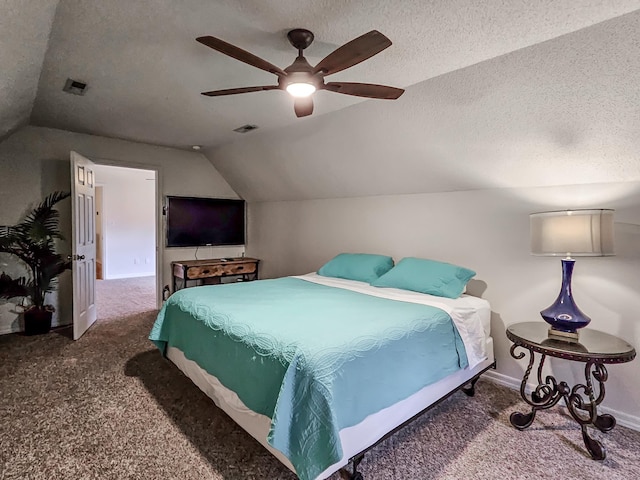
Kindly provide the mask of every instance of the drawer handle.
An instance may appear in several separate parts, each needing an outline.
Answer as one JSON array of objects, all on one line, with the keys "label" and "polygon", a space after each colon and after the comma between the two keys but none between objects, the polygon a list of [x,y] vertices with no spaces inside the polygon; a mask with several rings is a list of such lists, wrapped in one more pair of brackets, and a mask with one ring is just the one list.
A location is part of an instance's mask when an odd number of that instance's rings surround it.
[{"label": "drawer handle", "polygon": [[236,267],[239,269],[237,270],[241,270],[245,267],[241,266]]},{"label": "drawer handle", "polygon": [[208,270],[203,270],[203,273],[206,274],[210,273],[210,270],[206,269]]}]

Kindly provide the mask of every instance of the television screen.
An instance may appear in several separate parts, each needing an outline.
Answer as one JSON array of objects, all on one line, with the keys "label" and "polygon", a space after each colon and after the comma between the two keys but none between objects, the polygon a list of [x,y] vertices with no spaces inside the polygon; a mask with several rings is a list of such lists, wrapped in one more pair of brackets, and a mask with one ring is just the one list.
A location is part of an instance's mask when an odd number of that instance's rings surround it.
[{"label": "television screen", "polygon": [[214,245],[243,245],[245,241],[245,200],[186,197],[168,196],[167,201],[167,233],[166,237],[167,247],[188,247]]}]

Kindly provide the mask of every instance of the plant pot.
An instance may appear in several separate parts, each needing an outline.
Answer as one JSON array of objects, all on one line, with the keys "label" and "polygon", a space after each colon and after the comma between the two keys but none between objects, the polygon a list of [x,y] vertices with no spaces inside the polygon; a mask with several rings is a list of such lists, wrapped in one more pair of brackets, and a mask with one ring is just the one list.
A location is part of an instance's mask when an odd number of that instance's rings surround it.
[{"label": "plant pot", "polygon": [[24,312],[24,317],[25,335],[35,335],[48,333],[51,329],[52,317],[53,313],[51,310],[32,307]]}]

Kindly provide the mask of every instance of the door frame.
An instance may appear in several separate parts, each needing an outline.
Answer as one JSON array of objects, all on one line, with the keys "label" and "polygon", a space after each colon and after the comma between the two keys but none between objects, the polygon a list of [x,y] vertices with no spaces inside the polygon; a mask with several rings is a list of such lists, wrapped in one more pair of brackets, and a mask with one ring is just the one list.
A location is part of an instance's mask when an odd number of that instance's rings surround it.
[{"label": "door frame", "polygon": [[163,183],[162,168],[160,165],[129,161],[117,160],[101,157],[95,157],[90,159],[98,165],[154,171],[155,173],[155,209],[156,213],[155,256],[155,261],[156,269],[155,273],[156,283],[156,304],[157,308],[161,308],[163,303],[162,296],[164,267],[163,269],[163,255],[164,235],[162,210],[163,202]]},{"label": "door frame", "polygon": [[[96,220],[96,234],[98,230],[98,226],[100,226],[100,231],[102,236],[99,249],[96,241],[96,271],[97,269],[97,263],[99,259],[102,264],[102,280],[106,275],[106,264],[104,254],[106,250],[105,245],[105,238],[104,234],[105,230],[105,225],[104,221],[105,217],[104,212],[104,185],[99,185],[96,181],[96,212],[98,212]],[[100,208],[98,211],[98,199],[100,196]]]}]

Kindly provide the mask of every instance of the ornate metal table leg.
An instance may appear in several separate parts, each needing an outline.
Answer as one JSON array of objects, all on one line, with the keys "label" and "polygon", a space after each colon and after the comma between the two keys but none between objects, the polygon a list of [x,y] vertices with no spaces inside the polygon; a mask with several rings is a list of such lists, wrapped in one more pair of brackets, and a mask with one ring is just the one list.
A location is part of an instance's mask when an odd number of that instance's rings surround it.
[{"label": "ornate metal table leg", "polygon": [[581,425],[583,441],[592,458],[595,460],[604,460],[606,457],[606,450],[602,443],[596,440],[589,436],[586,425]]},{"label": "ornate metal table leg", "polygon": [[[569,413],[580,424],[584,443],[592,458],[596,460],[604,460],[606,456],[606,449],[600,442],[589,436],[587,426],[591,424],[603,432],[607,432],[615,427],[616,421],[614,417],[608,414],[598,415],[597,406],[603,401],[605,394],[604,384],[608,378],[608,373],[604,364],[595,362],[587,362],[585,366],[585,375],[586,385],[580,384],[574,386],[569,393],[568,391],[563,394]],[[598,382],[598,395],[596,398],[591,376]]]},{"label": "ornate metal table leg", "polygon": [[[510,415],[510,422],[516,428],[522,430],[527,428],[533,423],[537,410],[547,409],[557,404],[560,399],[564,398],[568,411],[581,428],[584,443],[592,458],[596,460],[604,460],[606,456],[606,450],[602,443],[592,438],[588,431],[588,425],[592,425],[603,432],[609,431],[615,427],[616,421],[612,415],[606,414],[598,415],[597,406],[604,400],[605,392],[604,384],[608,378],[608,374],[604,364],[595,362],[587,362],[585,366],[585,384],[578,384],[570,388],[566,382],[557,382],[553,376],[547,376],[543,382],[542,371],[546,355],[541,356],[537,371],[538,385],[528,398],[525,391],[527,382],[535,361],[535,352],[527,349],[530,356],[529,363],[524,375],[520,389],[521,396],[531,407],[531,412],[527,414],[515,412]],[[522,359],[525,355],[524,351],[516,354],[515,350],[519,345],[514,344],[511,348],[511,355],[516,359]],[[592,378],[598,383],[598,394],[596,398]]]},{"label": "ornate metal table leg", "polygon": [[528,428],[532,424],[535,417],[535,409],[531,409],[533,410],[528,414],[523,414],[519,412],[514,412],[511,414],[509,419],[511,424],[516,428],[522,430]]},{"label": "ornate metal table leg", "polygon": [[[542,371],[546,356],[542,354],[537,371],[537,375],[538,385],[532,393],[529,398],[526,393],[526,388],[527,382],[535,361],[535,353],[531,350],[527,349],[530,356],[529,363],[522,380],[520,388],[520,392],[522,399],[531,406],[531,412],[527,414],[517,412],[513,412],[510,417],[510,423],[516,428],[521,430],[528,428],[534,421],[537,410],[548,409],[555,405],[562,397],[554,377],[548,375],[543,382]],[[525,348],[515,344],[511,348],[510,353],[513,358],[517,359],[521,359],[525,356],[525,352],[515,353],[516,347]]]},{"label": "ornate metal table leg", "polygon": [[607,432],[611,430],[615,427],[616,423],[616,419],[612,415],[608,414],[604,414],[602,415],[598,415],[596,419],[593,423],[595,427],[599,429],[602,432]]}]

